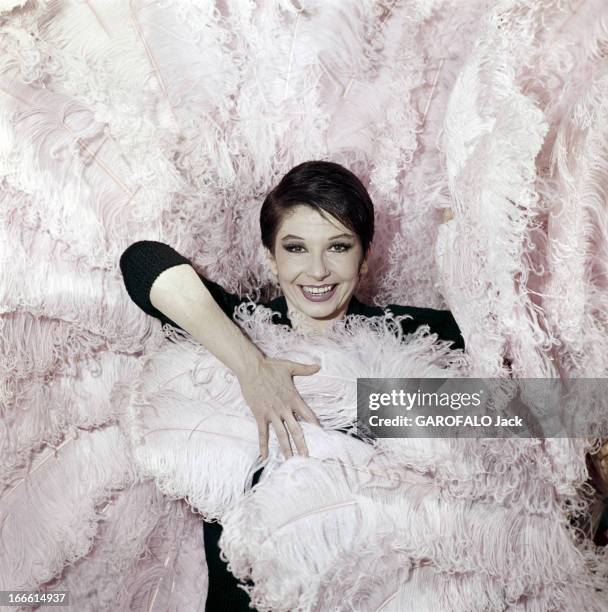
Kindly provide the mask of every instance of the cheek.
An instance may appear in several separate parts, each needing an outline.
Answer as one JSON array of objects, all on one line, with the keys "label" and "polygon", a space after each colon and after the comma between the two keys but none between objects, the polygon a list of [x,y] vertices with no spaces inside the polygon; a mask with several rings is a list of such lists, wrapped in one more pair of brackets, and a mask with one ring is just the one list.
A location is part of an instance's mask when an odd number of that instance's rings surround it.
[{"label": "cheek", "polygon": [[354,280],[359,277],[359,263],[357,257],[352,257],[347,260],[340,263],[339,267],[343,276],[345,279]]},{"label": "cheek", "polygon": [[297,262],[290,258],[284,257],[277,257],[276,262],[277,272],[278,278],[287,281],[291,280],[291,276],[297,272]]}]

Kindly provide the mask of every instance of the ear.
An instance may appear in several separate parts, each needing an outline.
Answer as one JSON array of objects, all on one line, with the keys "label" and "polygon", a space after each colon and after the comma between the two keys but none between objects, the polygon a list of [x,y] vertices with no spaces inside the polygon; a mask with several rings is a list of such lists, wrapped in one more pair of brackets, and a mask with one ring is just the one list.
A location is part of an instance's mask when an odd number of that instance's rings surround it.
[{"label": "ear", "polygon": [[368,266],[367,259],[369,252],[368,250],[365,255],[360,267],[359,272],[360,275],[364,275],[368,272],[369,268]]},{"label": "ear", "polygon": [[264,251],[266,258],[268,266],[273,274],[276,276],[278,275],[277,265],[276,264],[276,260],[274,256],[270,251],[270,250],[265,247],[264,246]]}]

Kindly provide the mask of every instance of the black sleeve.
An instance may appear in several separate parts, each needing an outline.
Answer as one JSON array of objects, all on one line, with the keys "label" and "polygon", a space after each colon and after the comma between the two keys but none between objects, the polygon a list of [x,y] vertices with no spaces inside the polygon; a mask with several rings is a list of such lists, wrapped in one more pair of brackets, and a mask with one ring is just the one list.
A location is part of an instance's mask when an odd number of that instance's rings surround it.
[{"label": "black sleeve", "polygon": [[[133,243],[123,252],[120,258],[120,267],[126,290],[133,301],[146,313],[159,319],[163,324],[168,323],[178,328],[180,327],[154,307],[150,301],[150,291],[153,283],[160,273],[169,268],[183,264],[192,265],[190,261],[165,243],[145,240]],[[209,291],[216,302],[227,316],[232,319],[234,308],[244,300],[233,294],[228,293],[219,285],[198,274],[200,279]]]},{"label": "black sleeve", "polygon": [[407,314],[412,316],[412,319],[406,319],[402,321],[402,328],[405,334],[413,333],[420,325],[428,325],[430,329],[431,333],[436,333],[440,339],[445,340],[452,341],[451,349],[465,349],[465,344],[458,325],[455,320],[452,314],[449,310],[440,310],[394,305],[390,305],[389,307],[393,314],[398,315]]}]

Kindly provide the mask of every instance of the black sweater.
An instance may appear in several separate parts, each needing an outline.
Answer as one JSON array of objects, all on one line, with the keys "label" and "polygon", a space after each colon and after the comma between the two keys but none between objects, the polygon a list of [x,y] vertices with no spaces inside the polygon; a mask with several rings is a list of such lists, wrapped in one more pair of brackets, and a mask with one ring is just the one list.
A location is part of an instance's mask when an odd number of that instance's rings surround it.
[{"label": "black sweater", "polygon": [[[160,273],[171,267],[182,264],[192,264],[189,260],[180,254],[167,244],[155,241],[140,241],[132,244],[121,254],[120,267],[127,292],[133,301],[146,313],[157,318],[163,323],[169,323],[175,327],[180,327],[154,307],[150,301],[150,291],[153,283]],[[363,304],[353,296],[349,304],[347,315],[354,314],[369,317],[381,315],[389,309],[394,315],[409,315],[413,318],[403,320],[401,324],[404,334],[412,334],[420,325],[428,325],[432,333],[436,333],[441,339],[453,341],[452,348],[464,348],[464,342],[458,326],[450,311],[398,305],[391,304],[383,308]],[[235,308],[247,299],[227,292],[219,285],[198,274],[201,280],[225,314],[232,319]],[[262,304],[277,313],[273,318],[273,322],[291,327],[285,298],[281,296],[267,303]]]}]

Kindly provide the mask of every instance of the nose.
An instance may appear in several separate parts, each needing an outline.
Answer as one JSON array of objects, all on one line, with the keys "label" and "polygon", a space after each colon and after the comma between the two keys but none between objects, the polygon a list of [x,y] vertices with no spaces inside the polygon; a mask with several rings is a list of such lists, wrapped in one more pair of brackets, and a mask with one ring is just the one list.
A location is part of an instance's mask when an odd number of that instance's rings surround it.
[{"label": "nose", "polygon": [[312,256],[309,267],[308,272],[311,277],[318,281],[322,280],[327,277],[330,273],[328,269],[323,254]]}]

